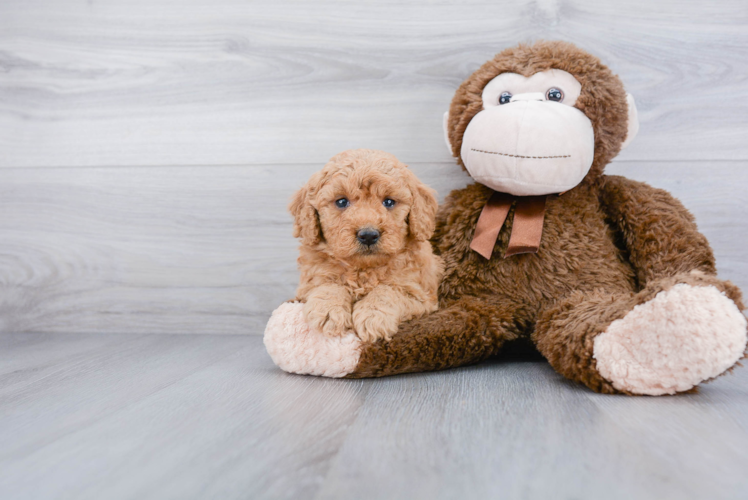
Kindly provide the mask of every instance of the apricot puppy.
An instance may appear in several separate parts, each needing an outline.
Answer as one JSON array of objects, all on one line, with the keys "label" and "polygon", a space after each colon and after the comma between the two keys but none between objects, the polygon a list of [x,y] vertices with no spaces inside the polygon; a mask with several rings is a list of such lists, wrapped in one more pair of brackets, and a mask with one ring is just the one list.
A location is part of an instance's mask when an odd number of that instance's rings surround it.
[{"label": "apricot puppy", "polygon": [[434,191],[421,183],[409,169],[392,155],[379,151],[360,149],[346,151],[335,156],[295,194],[289,208],[295,219],[294,236],[301,238],[299,264],[301,275],[296,299],[304,303],[304,315],[310,327],[330,336],[342,335],[352,327],[363,341],[389,340],[397,331],[399,323],[437,309],[437,291],[443,272],[442,260],[433,254],[429,239],[434,231],[437,202]]}]

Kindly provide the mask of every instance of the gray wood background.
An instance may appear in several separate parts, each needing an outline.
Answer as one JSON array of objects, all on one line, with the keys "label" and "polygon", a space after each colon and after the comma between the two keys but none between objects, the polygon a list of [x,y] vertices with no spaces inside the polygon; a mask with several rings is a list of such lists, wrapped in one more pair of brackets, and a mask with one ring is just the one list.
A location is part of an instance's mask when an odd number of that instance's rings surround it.
[{"label": "gray wood background", "polygon": [[503,47],[540,38],[569,40],[601,57],[621,78],[638,103],[642,128],[637,139],[607,170],[671,190],[693,211],[716,251],[720,273],[747,289],[748,167],[748,4],[744,0],[702,1],[663,0],[430,2],[413,0],[365,2],[324,1],[140,0],[87,1],[3,0],[0,4],[0,332],[173,333],[261,334],[271,309],[294,294],[297,276],[290,216],[284,211],[289,196],[332,155],[347,148],[367,147],[391,151],[443,195],[469,181],[453,163],[443,143],[440,118],[461,80]]}]

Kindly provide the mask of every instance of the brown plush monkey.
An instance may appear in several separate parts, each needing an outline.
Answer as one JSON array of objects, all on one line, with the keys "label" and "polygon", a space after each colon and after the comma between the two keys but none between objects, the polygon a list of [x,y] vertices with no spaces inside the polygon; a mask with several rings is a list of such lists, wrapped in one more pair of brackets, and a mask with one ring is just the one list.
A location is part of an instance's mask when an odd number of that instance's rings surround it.
[{"label": "brown plush monkey", "polygon": [[620,80],[598,59],[566,42],[543,42],[506,49],[471,75],[458,89],[445,120],[445,137],[458,163],[480,183],[452,192],[439,211],[432,245],[447,267],[440,289],[440,310],[403,324],[391,342],[361,343],[353,333],[333,339],[308,330],[301,317],[299,304],[284,304],[271,317],[264,340],[276,364],[287,371],[338,377],[374,377],[410,372],[444,369],[477,362],[499,354],[509,343],[529,339],[559,373],[598,392],[658,395],[685,391],[730,369],[746,353],[747,331],[740,291],[732,283],[717,278],[714,257],[706,238],[698,232],[692,215],[667,192],[621,177],[603,175],[604,166],[635,136],[638,126],[633,99],[626,94]]}]

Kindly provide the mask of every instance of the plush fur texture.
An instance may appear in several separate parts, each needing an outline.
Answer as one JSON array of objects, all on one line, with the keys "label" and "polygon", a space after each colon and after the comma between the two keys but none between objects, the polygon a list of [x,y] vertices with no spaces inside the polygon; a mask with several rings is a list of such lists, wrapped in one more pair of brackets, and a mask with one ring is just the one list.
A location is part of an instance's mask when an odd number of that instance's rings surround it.
[{"label": "plush fur texture", "polygon": [[[354,377],[381,376],[395,373],[446,368],[476,362],[501,352],[507,343],[528,337],[558,372],[601,393],[653,393],[630,381],[612,380],[599,373],[594,355],[595,338],[634,309],[679,284],[695,287],[711,287],[724,293],[724,301],[689,302],[689,317],[709,318],[716,314],[730,315],[743,307],[740,292],[732,283],[717,279],[714,258],[706,238],[698,232],[692,215],[667,192],[625,178],[603,175],[604,166],[618,153],[627,131],[627,100],[622,84],[598,59],[566,42],[543,42],[506,49],[474,73],[459,88],[450,107],[448,136],[459,165],[462,136],[472,117],[482,109],[482,86],[499,74],[508,71],[528,76],[551,68],[561,69],[575,75],[583,89],[575,105],[591,120],[595,134],[595,153],[592,168],[580,185],[548,200],[542,241],[538,253],[486,260],[469,249],[478,215],[492,191],[478,184],[453,192],[439,210],[433,242],[436,251],[445,261],[445,276],[440,288],[441,310],[403,325],[390,343],[364,344]],[[700,336],[724,343],[723,323],[705,321]],[[512,212],[497,239],[494,255],[503,255],[511,232]],[[731,354],[703,363],[721,367],[734,363],[734,350],[724,349]],[[679,355],[666,349],[678,342],[671,339],[662,343],[662,360]],[[678,391],[687,384],[675,384]]]},{"label": "plush fur texture", "polygon": [[[340,336],[353,328],[361,339],[368,341],[391,338],[401,322],[437,310],[437,290],[443,271],[442,259],[434,255],[428,240],[433,233],[437,203],[434,191],[421,183],[407,167],[390,154],[371,150],[351,150],[336,155],[297,192],[289,208],[295,219],[295,235],[303,240],[298,261],[301,273],[296,299],[304,303],[304,315],[311,328],[330,336]],[[358,232],[365,229],[377,230],[381,235],[375,245],[365,246],[357,238]],[[347,199],[348,207],[337,207],[336,200]],[[394,200],[394,206],[388,208],[383,205],[385,199]]]},{"label": "plush fur texture", "polygon": [[[513,343],[530,341],[560,374],[601,393],[650,394],[678,392],[729,369],[746,346],[745,325],[735,313],[743,308],[740,291],[731,283],[717,278],[713,253],[705,237],[698,232],[693,216],[667,192],[622,177],[602,175],[606,164],[618,153],[627,133],[627,100],[621,81],[595,57],[565,42],[543,42],[506,49],[474,73],[459,87],[450,108],[448,137],[459,165],[463,131],[482,107],[481,94],[486,83],[504,71],[529,76],[548,69],[561,69],[575,76],[583,88],[575,106],[589,118],[595,131],[595,153],[591,170],[577,187],[547,200],[542,240],[537,253],[487,260],[469,248],[479,214],[493,191],[477,183],[451,193],[439,211],[431,244],[444,261],[446,272],[439,288],[440,310],[403,323],[390,341],[363,342],[358,364],[349,377],[368,377],[447,368],[473,363],[500,353]],[[497,238],[493,256],[504,256],[512,228],[513,208]],[[681,367],[691,365],[695,375],[685,377],[661,366]],[[621,347],[636,344],[638,351],[622,356]],[[668,326],[667,315],[680,316],[674,326]],[[683,346],[708,346],[704,349],[691,349]],[[698,323],[697,330],[684,326]]]}]

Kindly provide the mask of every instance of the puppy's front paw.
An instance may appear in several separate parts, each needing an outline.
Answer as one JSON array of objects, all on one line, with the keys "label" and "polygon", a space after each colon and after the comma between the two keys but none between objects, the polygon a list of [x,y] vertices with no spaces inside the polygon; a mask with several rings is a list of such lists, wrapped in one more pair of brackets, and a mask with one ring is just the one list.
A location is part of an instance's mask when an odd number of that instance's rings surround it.
[{"label": "puppy's front paw", "polygon": [[308,301],[304,307],[304,315],[308,324],[312,329],[323,333],[328,336],[343,336],[347,330],[351,329],[353,325],[350,311],[346,307],[328,302],[316,301]]},{"label": "puppy's front paw", "polygon": [[368,306],[364,303],[360,302],[354,305],[352,317],[354,328],[360,339],[365,342],[374,342],[382,338],[389,341],[397,331],[399,325],[396,318],[377,309]]}]

